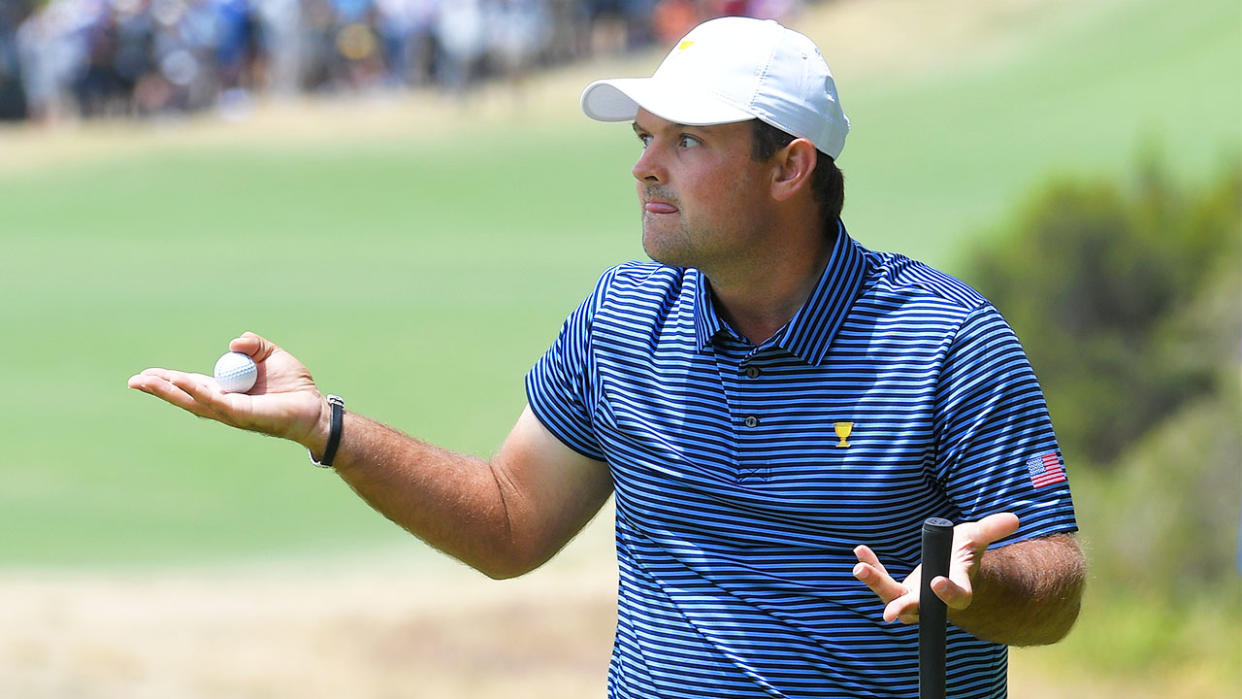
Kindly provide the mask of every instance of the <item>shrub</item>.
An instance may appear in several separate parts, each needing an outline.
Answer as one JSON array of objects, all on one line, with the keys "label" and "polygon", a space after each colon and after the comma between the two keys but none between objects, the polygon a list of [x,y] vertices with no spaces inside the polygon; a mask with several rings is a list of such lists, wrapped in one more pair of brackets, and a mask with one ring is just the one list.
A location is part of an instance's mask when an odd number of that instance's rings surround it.
[{"label": "shrub", "polygon": [[1008,230],[995,235],[969,259],[969,277],[1014,325],[1042,382],[1064,451],[1105,468],[1148,429],[1189,402],[1213,391],[1219,366],[1237,361],[1237,302],[1213,310],[1225,315],[1198,323],[1213,338],[1198,352],[1197,337],[1188,345],[1177,331],[1218,278],[1238,274],[1242,231],[1242,166],[1235,163],[1202,192],[1190,196],[1174,186],[1159,158],[1149,157],[1143,161],[1133,185],[1127,189],[1105,182],[1060,178],[1048,183],[1019,213]]}]

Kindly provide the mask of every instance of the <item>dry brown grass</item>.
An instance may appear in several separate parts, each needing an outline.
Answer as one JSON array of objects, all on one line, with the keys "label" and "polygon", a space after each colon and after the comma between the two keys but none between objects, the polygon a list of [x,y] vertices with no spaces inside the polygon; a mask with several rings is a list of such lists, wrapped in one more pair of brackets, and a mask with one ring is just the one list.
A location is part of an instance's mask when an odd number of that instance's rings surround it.
[{"label": "dry brown grass", "polygon": [[324,699],[342,697],[485,697],[574,698],[600,695],[604,685],[615,619],[616,568],[609,556],[608,521],[601,521],[574,547],[540,571],[513,581],[493,582],[443,557],[416,550],[240,567],[195,568],[153,573],[11,573],[0,578],[0,696],[27,699],[184,698]]},{"label": "dry brown grass", "polygon": [[[572,699],[603,696],[615,617],[615,573],[605,517],[563,556],[531,576],[496,583],[444,558],[410,551],[244,567],[201,568],[148,574],[30,573],[0,577],[0,697],[20,699],[324,699],[346,697],[361,699]],[[1193,675],[1133,680],[1061,665],[1039,648],[1012,652],[1010,694],[1017,699],[1194,699],[1218,696],[1219,682],[1198,681]]]}]

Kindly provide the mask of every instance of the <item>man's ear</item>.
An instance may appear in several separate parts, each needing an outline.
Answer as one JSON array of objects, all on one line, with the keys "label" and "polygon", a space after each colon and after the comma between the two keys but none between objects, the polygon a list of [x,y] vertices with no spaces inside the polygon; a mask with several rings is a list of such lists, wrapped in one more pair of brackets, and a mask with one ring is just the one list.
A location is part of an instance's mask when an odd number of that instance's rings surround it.
[{"label": "man's ear", "polygon": [[816,166],[819,154],[814,145],[808,140],[799,138],[792,141],[773,156],[772,196],[779,201],[787,200],[805,188],[809,191],[813,172]]}]

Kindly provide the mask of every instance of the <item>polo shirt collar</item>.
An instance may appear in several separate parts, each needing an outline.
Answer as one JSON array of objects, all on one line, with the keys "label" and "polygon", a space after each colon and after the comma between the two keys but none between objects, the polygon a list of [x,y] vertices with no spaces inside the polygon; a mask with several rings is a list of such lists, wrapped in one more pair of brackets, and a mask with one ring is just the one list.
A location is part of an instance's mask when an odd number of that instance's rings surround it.
[{"label": "polo shirt collar", "polygon": [[[823,363],[833,340],[859,293],[866,273],[865,250],[849,236],[842,223],[838,221],[838,234],[824,272],[805,303],[771,341],[808,363],[817,366]],[[714,308],[714,303],[705,277],[697,270],[692,271],[696,275],[695,318],[696,341],[700,350],[707,350],[716,334],[727,330]]]},{"label": "polo shirt collar", "polygon": [[694,276],[694,321],[697,347],[699,351],[704,351],[709,348],[714,337],[721,332],[727,332],[724,323],[720,319],[714,308],[714,302],[705,276],[697,269],[691,268],[686,271]]}]

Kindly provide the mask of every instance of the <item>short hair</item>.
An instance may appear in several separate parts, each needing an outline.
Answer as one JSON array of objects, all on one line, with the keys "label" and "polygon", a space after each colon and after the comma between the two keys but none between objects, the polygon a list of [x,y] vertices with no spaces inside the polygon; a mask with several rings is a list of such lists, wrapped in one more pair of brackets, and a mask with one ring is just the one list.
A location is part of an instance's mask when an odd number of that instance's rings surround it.
[{"label": "short hair", "polygon": [[[819,150],[816,166],[811,179],[814,200],[819,204],[822,224],[826,235],[835,238],[844,201],[844,185],[843,174],[832,157]],[[766,161],[794,140],[795,136],[756,118],[751,121],[752,138],[751,157],[757,161]]]}]

